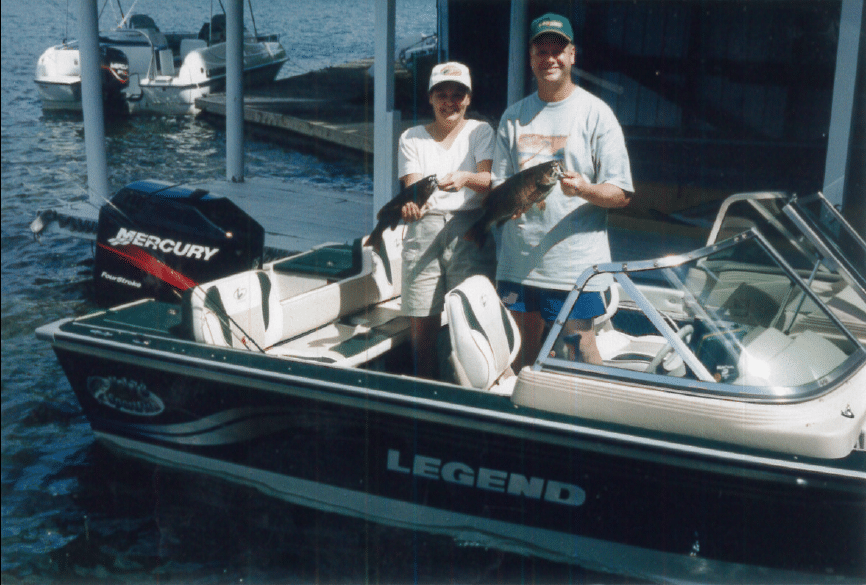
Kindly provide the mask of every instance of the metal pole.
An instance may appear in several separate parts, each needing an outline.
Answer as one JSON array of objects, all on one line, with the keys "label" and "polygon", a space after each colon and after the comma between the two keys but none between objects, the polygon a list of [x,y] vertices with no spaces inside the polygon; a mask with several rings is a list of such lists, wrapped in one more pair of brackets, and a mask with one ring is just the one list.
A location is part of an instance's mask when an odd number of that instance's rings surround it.
[{"label": "metal pole", "polygon": [[[374,213],[392,198],[394,194],[396,167],[396,144],[401,117],[399,111],[394,111],[394,93],[395,75],[394,66],[395,44],[395,10],[396,0],[375,1],[374,88],[374,179],[373,208]],[[369,220],[372,227],[372,216]]]},{"label": "metal pole", "polygon": [[88,184],[88,195],[90,203],[99,208],[109,197],[102,90],[98,33],[98,19],[97,0],[80,0],[80,25],[79,52],[81,67],[81,97],[84,126]]},{"label": "metal pole", "polygon": [[510,105],[523,98],[525,89],[525,75],[528,49],[527,44],[527,0],[511,0],[508,71],[507,104]]},{"label": "metal pole", "polygon": [[244,122],[243,65],[243,21],[244,15],[243,0],[227,0],[226,73],[226,136],[227,164],[226,175],[229,182],[244,182],[243,126]]},{"label": "metal pole", "polygon": [[438,45],[438,62],[441,63],[449,61],[449,27],[450,23],[449,18],[448,4],[449,0],[437,0],[437,23]]},{"label": "metal pole", "polygon": [[845,189],[845,181],[849,163],[848,156],[852,127],[858,52],[862,32],[863,0],[843,0],[841,13],[835,75],[824,180],[823,193],[832,204],[842,205]]}]

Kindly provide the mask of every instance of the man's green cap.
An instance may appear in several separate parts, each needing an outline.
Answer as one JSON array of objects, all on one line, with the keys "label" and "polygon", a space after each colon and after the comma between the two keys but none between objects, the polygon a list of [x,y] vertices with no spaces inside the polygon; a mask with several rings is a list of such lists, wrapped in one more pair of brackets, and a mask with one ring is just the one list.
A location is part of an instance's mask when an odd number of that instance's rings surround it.
[{"label": "man's green cap", "polygon": [[532,21],[530,29],[530,37],[529,42],[531,43],[539,36],[546,33],[552,33],[560,35],[566,38],[570,43],[573,42],[574,34],[570,23],[568,19],[560,15],[553,13],[547,13]]}]

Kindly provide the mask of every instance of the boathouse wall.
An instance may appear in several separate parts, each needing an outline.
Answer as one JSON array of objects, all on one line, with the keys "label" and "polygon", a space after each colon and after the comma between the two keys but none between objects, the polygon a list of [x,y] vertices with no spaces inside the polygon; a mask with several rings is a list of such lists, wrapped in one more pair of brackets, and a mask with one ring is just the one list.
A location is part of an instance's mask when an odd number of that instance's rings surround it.
[{"label": "boathouse wall", "polygon": [[[549,10],[569,15],[575,30],[577,53],[574,80],[612,106],[625,131],[637,193],[635,208],[672,213],[721,199],[735,192],[779,189],[804,194],[820,190],[824,183],[842,1],[793,0],[784,2],[769,0],[700,2],[689,0],[670,1],[622,0],[527,0],[527,22]],[[465,62],[472,69],[475,85],[473,105],[481,115],[496,122],[506,106],[510,2],[491,0],[448,0],[448,58]],[[534,80],[527,68],[525,94],[534,90]]]}]

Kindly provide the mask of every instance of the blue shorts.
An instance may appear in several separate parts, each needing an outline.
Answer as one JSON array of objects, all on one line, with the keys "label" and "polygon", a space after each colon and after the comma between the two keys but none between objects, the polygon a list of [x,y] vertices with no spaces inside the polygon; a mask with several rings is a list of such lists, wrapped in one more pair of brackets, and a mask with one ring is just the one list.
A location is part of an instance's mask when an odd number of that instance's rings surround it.
[{"label": "blue shorts", "polygon": [[[520,312],[539,312],[544,320],[552,322],[556,320],[570,291],[546,289],[504,281],[497,281],[497,292],[504,305],[511,311]],[[605,307],[601,292],[584,292],[578,297],[567,319],[591,319],[605,313]]]}]

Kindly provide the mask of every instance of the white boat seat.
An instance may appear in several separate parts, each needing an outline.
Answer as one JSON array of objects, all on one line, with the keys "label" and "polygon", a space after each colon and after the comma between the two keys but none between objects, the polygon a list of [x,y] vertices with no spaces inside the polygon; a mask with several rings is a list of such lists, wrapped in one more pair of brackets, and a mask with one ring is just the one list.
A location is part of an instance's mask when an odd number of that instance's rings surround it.
[{"label": "white boat seat", "polygon": [[[374,357],[402,340],[408,332],[408,324],[395,319],[399,314],[399,300],[393,301],[393,307],[382,304],[395,296],[395,288],[399,291],[399,277],[396,286],[389,280],[389,272],[393,278],[393,262],[399,264],[401,239],[393,239],[391,265],[388,269],[380,256],[357,241],[352,250],[354,268],[346,272],[318,275],[305,271],[318,263],[316,257],[301,255],[266,265],[265,269],[248,271],[205,283],[186,291],[182,305],[183,319],[192,338],[199,342],[226,347],[241,348],[283,356],[329,358],[321,360],[352,365]],[[343,251],[324,249],[319,254],[326,257]],[[331,328],[330,343],[325,343],[323,329]]]},{"label": "white boat seat", "polygon": [[[635,336],[624,333],[611,327],[603,329],[597,333],[596,338],[597,345],[604,364],[608,366],[643,372],[656,355],[668,343],[662,335],[647,335]],[[669,374],[681,377],[685,374],[685,370],[682,359],[674,352],[670,358],[665,360],[664,368]]]},{"label": "white boat seat", "polygon": [[460,385],[482,391],[491,391],[495,384],[506,374],[513,376],[510,365],[515,358],[520,347],[520,336],[514,319],[502,304],[491,282],[484,276],[472,276],[448,293],[445,300],[445,307],[452,350],[450,358]]},{"label": "white boat seat", "polygon": [[194,340],[212,345],[255,350],[268,347],[280,341],[283,334],[283,319],[278,294],[268,273],[262,269],[244,272],[200,285],[186,291],[183,304],[184,320],[189,322]]}]

